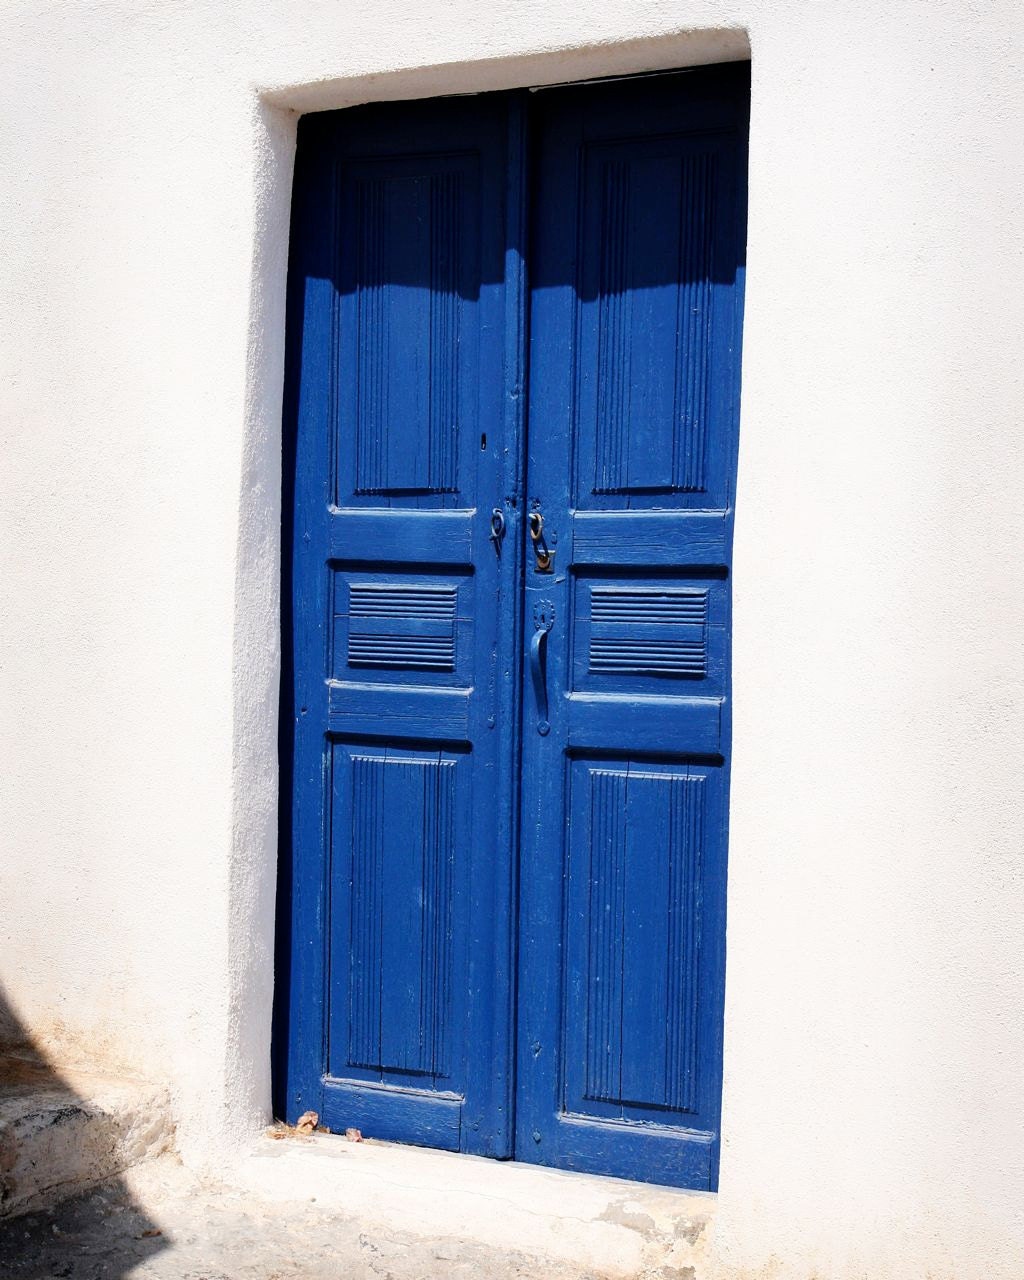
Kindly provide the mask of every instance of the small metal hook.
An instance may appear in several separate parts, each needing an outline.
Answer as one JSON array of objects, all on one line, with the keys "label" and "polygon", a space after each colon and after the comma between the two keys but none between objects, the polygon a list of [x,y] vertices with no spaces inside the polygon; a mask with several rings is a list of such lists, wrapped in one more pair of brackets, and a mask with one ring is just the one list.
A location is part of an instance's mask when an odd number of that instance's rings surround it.
[{"label": "small metal hook", "polygon": [[490,531],[489,538],[499,550],[506,531],[506,522],[504,513],[501,508],[495,507],[492,511],[490,519]]}]

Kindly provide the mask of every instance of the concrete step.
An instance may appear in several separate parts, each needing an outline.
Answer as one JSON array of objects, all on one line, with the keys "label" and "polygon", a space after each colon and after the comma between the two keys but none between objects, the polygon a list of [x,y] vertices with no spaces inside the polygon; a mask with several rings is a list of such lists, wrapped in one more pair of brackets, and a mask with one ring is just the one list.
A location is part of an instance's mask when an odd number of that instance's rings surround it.
[{"label": "concrete step", "polygon": [[[465,1273],[443,1259],[444,1251],[452,1250],[451,1259],[476,1259],[474,1274],[496,1280],[514,1276],[588,1277],[592,1280],[695,1280],[705,1274],[717,1196],[513,1162],[368,1140],[349,1141],[339,1135],[302,1136],[278,1126],[221,1171],[223,1182],[252,1203],[278,1207],[277,1213],[313,1209],[330,1219],[350,1218],[375,1239],[380,1275],[460,1277]],[[388,1242],[391,1236],[424,1264],[407,1272]],[[438,1249],[433,1265],[421,1250]],[[155,1168],[149,1164],[136,1173],[149,1177]],[[351,1275],[376,1274],[352,1269]]]},{"label": "concrete step", "polygon": [[86,1070],[62,1069],[59,1074],[49,1065],[25,1052],[0,1053],[0,1219],[46,1208],[169,1148],[173,1136],[167,1091],[142,1082],[92,1073]]},{"label": "concrete step", "polygon": [[[253,1185],[242,1186],[225,1166],[228,1181],[204,1180],[169,1157],[144,1162],[115,1179],[45,1212],[0,1225],[0,1276],[5,1280],[128,1280],[370,1280],[709,1280],[704,1238],[710,1207],[708,1199],[579,1175],[549,1173],[465,1157],[428,1153],[419,1161],[413,1149],[375,1147],[370,1141],[350,1146],[347,1159],[330,1153],[345,1150],[345,1138],[288,1140],[248,1159]],[[376,1199],[365,1196],[375,1182]]]}]

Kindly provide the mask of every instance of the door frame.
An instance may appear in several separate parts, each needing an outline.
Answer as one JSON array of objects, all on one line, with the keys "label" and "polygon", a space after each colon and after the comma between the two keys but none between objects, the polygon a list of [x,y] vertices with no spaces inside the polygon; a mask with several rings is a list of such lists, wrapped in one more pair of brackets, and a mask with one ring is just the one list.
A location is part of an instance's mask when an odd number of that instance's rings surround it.
[{"label": "door frame", "polygon": [[[291,850],[292,738],[288,694],[295,667],[292,646],[292,593],[291,534],[294,510],[290,481],[297,467],[295,418],[286,405],[282,443],[282,650],[279,731],[280,804],[278,812],[279,847],[276,952],[276,990],[272,1050],[275,1114],[283,1114],[288,1066],[289,1024],[294,1015],[285,996],[292,955],[291,916],[293,897]],[[516,112],[510,112],[507,210],[510,220],[506,248],[506,316],[504,361],[506,381],[504,429],[506,440],[515,440],[517,447],[508,451],[515,460],[511,494],[522,491],[527,447],[525,413],[529,355],[528,317],[529,303],[525,240],[529,227],[527,119],[526,96]],[[513,762],[508,769],[508,784],[501,789],[508,809],[508,842],[512,852],[507,900],[509,924],[504,948],[510,971],[508,1008],[501,1017],[507,1029],[511,1063],[516,1062],[517,989],[519,932],[518,915],[518,881],[521,864],[520,836],[521,805],[515,797],[519,765]],[[512,634],[518,637],[522,633],[524,539],[514,524],[505,542],[519,588],[512,593]],[[513,729],[506,741],[518,745],[522,713],[523,651],[517,652],[519,668],[504,701],[503,712]],[[662,67],[620,77],[612,74],[595,79],[638,79],[694,69],[690,67]],[[505,1089],[510,1115],[515,1115],[515,1070],[508,1073]],[[295,352],[290,345],[286,365],[294,365]],[[287,309],[291,315],[295,302],[290,296]],[[585,77],[568,83],[586,83]],[[493,92],[510,92],[496,87]]]}]

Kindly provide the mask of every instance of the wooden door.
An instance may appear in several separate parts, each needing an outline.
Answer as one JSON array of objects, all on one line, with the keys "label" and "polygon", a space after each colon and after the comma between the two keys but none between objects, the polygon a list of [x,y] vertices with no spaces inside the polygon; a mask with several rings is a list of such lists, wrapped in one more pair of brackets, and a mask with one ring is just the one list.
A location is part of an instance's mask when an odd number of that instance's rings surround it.
[{"label": "wooden door", "polygon": [[517,1153],[523,1159],[633,1178],[707,1188],[716,1180],[721,1085],[729,726],[729,601],[743,263],[746,67],[538,92],[534,106],[535,179],[532,194],[528,508],[539,554],[527,555],[523,645],[530,657],[524,691]]},{"label": "wooden door", "polygon": [[498,97],[378,106],[304,118],[300,126],[293,212],[287,396],[297,451],[285,471],[295,477],[291,499],[290,659],[286,671],[284,758],[293,762],[286,854],[287,1059],[283,1107],[290,1118],[312,1108],[332,1130],[357,1127],[369,1135],[497,1156],[511,1152],[513,773],[517,766],[517,542],[502,531],[507,497],[519,487],[520,294],[510,180],[522,151],[511,98]]},{"label": "wooden door", "polygon": [[296,451],[284,461],[290,541],[282,757],[291,807],[283,828],[280,1098],[289,1119],[312,1108],[332,1130],[354,1126],[373,1136],[702,1188],[716,1185],[721,1077],[729,721],[729,591],[743,265],[746,68],[731,67],[603,85],[361,108],[302,121],[293,214],[286,408]]}]

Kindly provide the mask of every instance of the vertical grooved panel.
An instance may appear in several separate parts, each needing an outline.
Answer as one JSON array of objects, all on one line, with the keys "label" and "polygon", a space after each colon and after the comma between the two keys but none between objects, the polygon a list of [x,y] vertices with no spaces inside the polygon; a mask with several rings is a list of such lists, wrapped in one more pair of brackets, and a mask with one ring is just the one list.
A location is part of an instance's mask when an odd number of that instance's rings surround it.
[{"label": "vertical grooved panel", "polygon": [[380,922],[383,904],[380,899],[383,844],[381,826],[383,777],[379,761],[358,756],[352,760],[353,827],[351,848],[352,882],[350,936],[352,941],[350,959],[349,1061],[355,1066],[380,1066],[381,1027],[380,1020],[380,976],[382,969]]},{"label": "vertical grooved panel", "polygon": [[592,871],[589,884],[588,981],[587,1096],[598,1099],[617,1098],[619,1093],[621,1062],[622,979],[621,960],[623,849],[621,822],[625,809],[625,775],[595,769],[592,773],[591,816],[592,846]]},{"label": "vertical grooved panel", "polygon": [[377,181],[362,181],[356,185],[357,211],[356,255],[359,283],[357,298],[358,334],[356,448],[356,492],[378,492],[384,488],[388,382],[386,374],[389,357],[389,327],[385,320],[385,281],[389,278],[386,225],[389,220],[389,183]]},{"label": "vertical grooved panel", "polygon": [[356,374],[357,378],[354,493],[362,495],[401,493],[448,493],[457,491],[459,366],[461,301],[459,291],[461,225],[466,212],[461,173],[444,171],[359,178],[355,183]]},{"label": "vertical grooved panel", "polygon": [[459,341],[458,324],[459,316],[456,267],[457,261],[457,203],[459,188],[458,176],[452,172],[433,175],[431,183],[431,342],[429,399],[430,437],[428,487],[435,492],[456,491],[458,361]]},{"label": "vertical grooved panel", "polygon": [[677,361],[677,401],[674,417],[677,429],[674,433],[673,486],[677,491],[700,492],[706,490],[705,457],[710,407],[709,399],[712,301],[712,271],[711,236],[713,224],[713,156],[699,153],[682,157],[682,208],[680,220],[681,282],[679,292],[679,351]]},{"label": "vertical grooved panel", "polygon": [[[601,206],[596,282],[598,293],[595,323],[596,401],[593,490],[594,494],[697,493],[706,491],[706,453],[709,428],[715,157],[709,152],[662,154],[606,159],[602,167]],[[675,281],[665,279],[665,261],[673,260]]]},{"label": "vertical grooved panel", "polygon": [[699,935],[701,862],[703,841],[703,777],[673,779],[670,784],[670,851],[668,861],[668,1010],[663,1095],[666,1106],[683,1111],[696,1110]]},{"label": "vertical grooved panel", "polygon": [[697,1082],[700,877],[703,839],[704,777],[685,774],[590,768],[590,870],[587,887],[586,1051],[584,1096],[593,1101],[685,1112],[696,1110]]},{"label": "vertical grooved panel", "polygon": [[597,428],[598,492],[618,489],[627,469],[630,396],[630,326],[631,294],[629,290],[629,210],[628,165],[622,161],[606,165],[604,188],[604,234],[601,245],[600,298],[598,320],[598,413]]},{"label": "vertical grooved panel", "polygon": [[349,975],[349,1065],[385,1073],[390,1070],[444,1076],[448,1071],[448,1013],[450,993],[450,948],[454,846],[455,761],[440,759],[355,755],[352,760],[351,905]]}]

